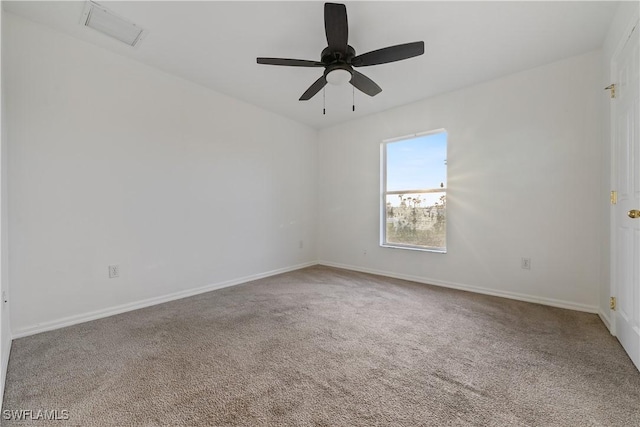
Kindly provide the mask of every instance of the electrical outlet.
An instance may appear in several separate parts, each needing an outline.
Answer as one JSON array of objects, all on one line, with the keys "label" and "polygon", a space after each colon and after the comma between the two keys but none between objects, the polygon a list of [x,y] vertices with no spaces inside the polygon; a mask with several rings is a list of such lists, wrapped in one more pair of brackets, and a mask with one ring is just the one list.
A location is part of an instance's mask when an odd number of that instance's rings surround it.
[{"label": "electrical outlet", "polygon": [[531,259],[529,258],[521,258],[521,268],[524,269],[530,270],[531,268]]},{"label": "electrical outlet", "polygon": [[365,248],[363,251],[363,255],[366,256],[367,255],[367,251]]},{"label": "electrical outlet", "polygon": [[109,278],[115,278],[119,277],[119,265],[109,265],[108,268]]},{"label": "electrical outlet", "polygon": [[302,240],[300,240],[299,243],[299,249],[303,249],[304,245],[304,241]]}]

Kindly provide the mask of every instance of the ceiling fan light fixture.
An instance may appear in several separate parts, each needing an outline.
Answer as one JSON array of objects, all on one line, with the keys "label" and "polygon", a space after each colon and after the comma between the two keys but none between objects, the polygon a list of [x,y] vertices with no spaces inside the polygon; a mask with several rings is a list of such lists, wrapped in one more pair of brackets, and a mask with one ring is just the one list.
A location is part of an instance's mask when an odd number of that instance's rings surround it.
[{"label": "ceiling fan light fixture", "polygon": [[345,69],[335,69],[326,74],[326,78],[327,82],[333,85],[342,85],[349,82],[351,80],[352,76],[351,72]]}]

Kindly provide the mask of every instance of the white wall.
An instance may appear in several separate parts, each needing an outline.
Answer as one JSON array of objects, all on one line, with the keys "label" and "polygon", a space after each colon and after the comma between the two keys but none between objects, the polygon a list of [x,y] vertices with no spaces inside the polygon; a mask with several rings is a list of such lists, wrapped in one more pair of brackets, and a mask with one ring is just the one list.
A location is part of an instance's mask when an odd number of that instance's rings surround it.
[{"label": "white wall", "polygon": [[[2,295],[8,296],[8,235],[7,231],[8,221],[7,209],[8,205],[7,201],[8,197],[7,184],[7,157],[6,153],[7,143],[7,124],[5,119],[6,109],[4,93],[4,79],[2,73],[2,61],[0,56],[0,134],[0,391],[4,391],[4,387],[11,345],[11,338],[9,304],[4,302]],[[2,45],[3,39],[1,38],[4,18],[3,13],[3,5],[0,4],[0,50]],[[0,396],[0,407],[2,406],[3,392]]]},{"label": "white wall", "polygon": [[[9,151],[9,211],[11,318],[14,335],[19,336],[135,307],[137,302],[157,302],[167,295],[183,296],[198,288],[227,284],[316,262],[316,195],[310,191],[316,184],[317,131],[277,115],[211,91],[15,16],[6,12],[4,61],[5,69]],[[120,279],[108,279],[107,265],[120,264]]]},{"label": "white wall", "polygon": [[[615,15],[603,45],[603,77],[601,81],[601,87],[603,88],[614,82],[611,73],[611,62],[616,51],[626,39],[632,27],[638,20],[640,13],[640,2],[621,2]],[[611,175],[611,125],[610,127],[612,102],[608,91],[603,91],[602,97],[603,107],[602,119],[603,125],[603,134],[602,157],[604,166],[602,176],[603,192],[607,193],[615,188],[614,181]],[[610,245],[611,233],[607,232],[601,242],[605,256],[601,259],[602,271],[601,283],[599,295],[599,313],[609,328],[613,327],[611,313],[609,307],[609,299],[612,295],[611,284],[611,270]],[[609,230],[611,218],[611,204],[604,204],[602,212],[603,221],[602,225],[603,229]]]},{"label": "white wall", "polygon": [[[596,51],[412,104],[321,131],[319,143],[319,257],[321,263],[409,278],[430,283],[452,286],[596,312],[600,276],[601,204],[608,197],[600,194],[602,169],[601,152],[601,53]],[[444,127],[449,133],[448,169],[448,254],[439,254],[379,247],[379,155],[381,140]],[[531,257],[531,271],[520,269],[521,257]]]}]

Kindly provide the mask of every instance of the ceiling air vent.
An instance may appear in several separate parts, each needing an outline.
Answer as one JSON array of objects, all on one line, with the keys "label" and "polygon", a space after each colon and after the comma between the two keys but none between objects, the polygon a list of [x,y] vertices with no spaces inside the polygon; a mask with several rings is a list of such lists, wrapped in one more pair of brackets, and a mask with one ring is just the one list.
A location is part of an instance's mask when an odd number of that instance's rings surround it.
[{"label": "ceiling air vent", "polygon": [[82,23],[86,26],[118,40],[130,46],[137,46],[145,34],[145,30],[125,19],[118,16],[111,11],[96,3],[89,1],[85,6],[82,18]]}]

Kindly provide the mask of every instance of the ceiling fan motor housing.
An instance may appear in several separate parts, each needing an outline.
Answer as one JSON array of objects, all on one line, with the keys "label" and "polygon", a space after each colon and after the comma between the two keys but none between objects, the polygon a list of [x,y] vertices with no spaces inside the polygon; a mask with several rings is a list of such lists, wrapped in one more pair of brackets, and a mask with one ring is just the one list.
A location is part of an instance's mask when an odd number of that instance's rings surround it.
[{"label": "ceiling fan motor housing", "polygon": [[340,85],[348,82],[351,80],[353,73],[353,69],[350,64],[352,59],[355,57],[355,49],[348,44],[346,53],[339,51],[333,50],[329,47],[324,49],[321,54],[321,60],[326,66],[324,73],[324,76],[328,83],[336,85]]},{"label": "ceiling fan motor housing", "polygon": [[347,44],[347,52],[336,51],[328,47],[324,49],[321,54],[321,60],[324,64],[328,65],[341,62],[350,64],[352,59],[356,56],[354,48]]}]

